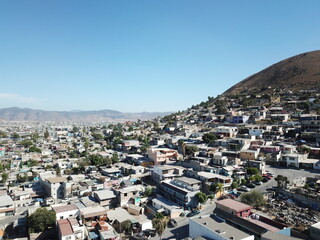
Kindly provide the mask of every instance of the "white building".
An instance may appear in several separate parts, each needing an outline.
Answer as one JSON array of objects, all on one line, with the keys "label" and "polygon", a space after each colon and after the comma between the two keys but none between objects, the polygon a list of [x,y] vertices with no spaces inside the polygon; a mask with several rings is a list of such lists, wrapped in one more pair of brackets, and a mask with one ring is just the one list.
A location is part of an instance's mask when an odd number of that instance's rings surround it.
[{"label": "white building", "polygon": [[73,204],[68,204],[70,205],[54,206],[52,208],[56,214],[56,220],[67,219],[67,218],[76,217],[80,215],[80,210]]},{"label": "white building", "polygon": [[202,237],[214,240],[228,240],[232,239],[235,240],[254,240],[254,235],[250,235],[228,224],[220,219],[215,219],[209,216],[202,216],[200,217],[190,218],[189,223],[189,235],[191,238]]},{"label": "white building", "polygon": [[14,215],[15,210],[14,203],[10,196],[6,195],[2,195],[4,196],[0,196],[0,217],[10,216]]}]

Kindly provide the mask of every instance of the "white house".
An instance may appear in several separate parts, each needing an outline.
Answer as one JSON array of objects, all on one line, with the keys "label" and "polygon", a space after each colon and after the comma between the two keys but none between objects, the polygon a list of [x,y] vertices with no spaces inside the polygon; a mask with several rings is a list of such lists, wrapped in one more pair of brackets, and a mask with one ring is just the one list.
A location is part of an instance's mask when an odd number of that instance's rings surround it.
[{"label": "white house", "polygon": [[250,235],[243,231],[232,226],[228,224],[224,221],[219,220],[209,216],[203,216],[199,217],[189,218],[189,236],[192,238],[202,237],[207,239],[218,240],[228,240],[232,239],[243,240],[254,240],[254,235]]}]

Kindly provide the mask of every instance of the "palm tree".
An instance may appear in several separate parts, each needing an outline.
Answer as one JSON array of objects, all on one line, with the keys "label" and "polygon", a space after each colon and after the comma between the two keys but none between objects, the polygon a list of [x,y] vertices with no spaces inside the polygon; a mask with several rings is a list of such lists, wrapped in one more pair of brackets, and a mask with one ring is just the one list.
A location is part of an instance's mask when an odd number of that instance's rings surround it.
[{"label": "palm tree", "polygon": [[158,213],[157,213],[152,220],[152,224],[156,231],[159,236],[160,240],[161,240],[161,237],[168,223],[168,218],[163,215],[164,214]]},{"label": "palm tree", "polygon": [[219,183],[217,183],[218,194],[219,192],[221,196],[221,194],[223,189],[223,184]]}]

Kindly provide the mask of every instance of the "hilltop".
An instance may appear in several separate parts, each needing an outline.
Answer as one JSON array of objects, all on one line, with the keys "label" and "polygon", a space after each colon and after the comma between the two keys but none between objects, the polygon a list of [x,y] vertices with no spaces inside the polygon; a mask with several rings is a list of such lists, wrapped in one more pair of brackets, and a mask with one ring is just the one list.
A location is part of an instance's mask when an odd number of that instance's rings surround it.
[{"label": "hilltop", "polygon": [[144,120],[152,119],[160,116],[164,116],[170,113],[168,112],[152,112],[130,113],[125,113],[113,110],[82,111],[49,111],[37,110],[26,108],[22,108],[15,107],[9,108],[0,109],[0,120],[5,121],[63,121],[82,122],[101,121],[114,122],[135,121],[139,119]]},{"label": "hilltop", "polygon": [[255,93],[260,93],[275,89],[280,89],[295,92],[301,90],[306,90],[315,89],[320,87],[320,50],[317,51],[307,52],[289,58],[272,65],[261,71],[241,81],[224,92],[224,94]]}]

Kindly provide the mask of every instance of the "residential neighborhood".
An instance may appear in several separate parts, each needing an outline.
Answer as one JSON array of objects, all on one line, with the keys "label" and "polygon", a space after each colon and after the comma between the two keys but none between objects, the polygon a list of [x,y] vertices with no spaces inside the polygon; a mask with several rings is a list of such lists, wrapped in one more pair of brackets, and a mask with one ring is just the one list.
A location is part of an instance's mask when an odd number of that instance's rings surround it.
[{"label": "residential neighborhood", "polygon": [[0,215],[1,239],[57,239],[61,240],[82,239],[94,240],[129,239],[249,239],[273,240],[280,239],[319,239],[320,225],[320,120],[319,107],[320,95],[315,91],[301,91],[297,93],[278,91],[271,95],[245,94],[218,96],[184,111],[147,121],[117,123],[99,122],[0,122],[0,169],[1,175],[0,198]]}]

